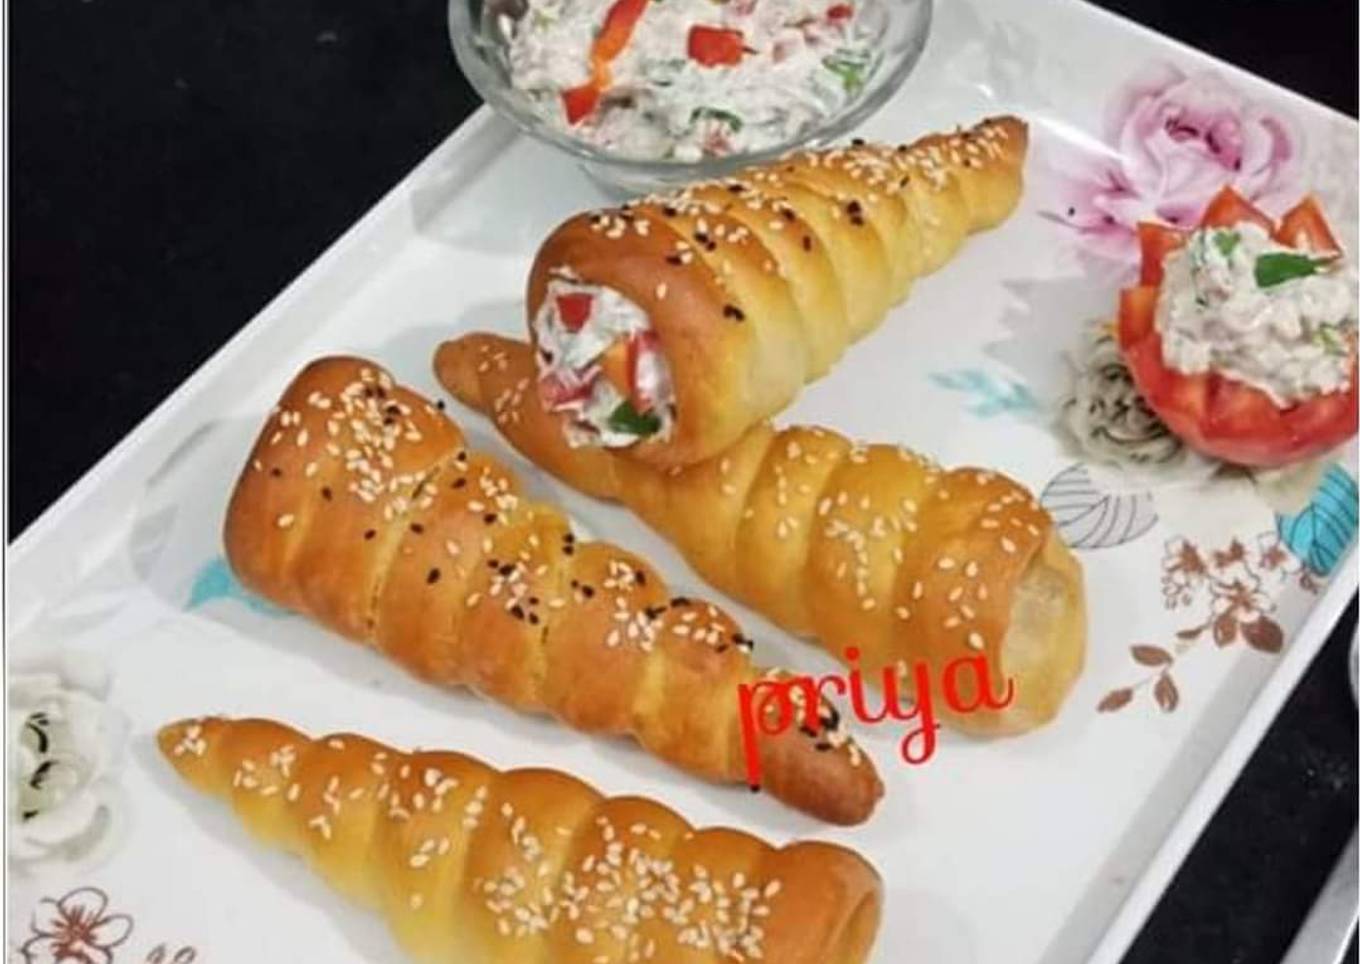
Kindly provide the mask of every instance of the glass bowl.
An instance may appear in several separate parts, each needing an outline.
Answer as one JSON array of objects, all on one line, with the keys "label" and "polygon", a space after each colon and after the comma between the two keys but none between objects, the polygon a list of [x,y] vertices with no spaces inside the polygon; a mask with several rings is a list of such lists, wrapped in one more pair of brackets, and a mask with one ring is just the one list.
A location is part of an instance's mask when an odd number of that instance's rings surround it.
[{"label": "glass bowl", "polygon": [[921,57],[931,25],[934,0],[859,0],[859,11],[871,36],[877,37],[878,65],[861,90],[836,113],[783,142],[761,150],[695,161],[639,159],[613,154],[557,128],[539,114],[528,97],[510,83],[507,51],[509,40],[502,28],[503,16],[515,20],[526,12],[528,0],[450,0],[448,20],[452,45],[457,62],[474,88],[495,110],[525,132],[575,158],[591,176],[616,195],[639,195],[681,184],[723,176],[740,168],[773,160],[797,148],[822,146],[841,138],[879,108],[896,92]]}]

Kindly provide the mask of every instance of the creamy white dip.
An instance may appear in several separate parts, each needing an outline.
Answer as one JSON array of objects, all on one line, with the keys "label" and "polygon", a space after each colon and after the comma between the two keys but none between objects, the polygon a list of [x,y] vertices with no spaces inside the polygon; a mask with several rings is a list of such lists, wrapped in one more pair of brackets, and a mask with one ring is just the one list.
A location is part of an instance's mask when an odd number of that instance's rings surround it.
[{"label": "creamy white dip", "polygon": [[1348,387],[1357,320],[1357,274],[1337,259],[1321,259],[1277,243],[1259,226],[1245,222],[1230,229],[1210,228],[1195,230],[1184,247],[1166,257],[1156,316],[1166,365],[1183,373],[1196,374],[1211,370],[1261,389],[1281,407]]},{"label": "creamy white dip", "polygon": [[[625,47],[609,64],[610,82],[592,113],[574,123],[568,120],[561,95],[592,80],[592,45],[615,0],[528,0],[528,11],[517,21],[504,23],[510,37],[509,60],[512,85],[526,95],[550,123],[604,149],[627,157],[691,161],[776,146],[840,110],[856,96],[877,65],[877,54],[860,25],[857,0],[649,0]],[[696,27],[740,32],[744,51],[738,64],[704,65],[690,55],[690,33]]]},{"label": "creamy white dip", "polygon": [[[667,363],[657,347],[649,317],[643,308],[609,287],[583,283],[555,276],[549,282],[545,299],[532,322],[541,395],[551,411],[572,413],[566,436],[572,446],[626,447],[644,438],[668,438],[673,427],[675,414],[674,390]],[[634,340],[636,363],[629,369],[636,395],[647,400],[647,405],[635,406],[603,372],[601,359],[613,345]],[[563,319],[562,297],[584,296],[590,300],[587,317],[575,330]]]}]

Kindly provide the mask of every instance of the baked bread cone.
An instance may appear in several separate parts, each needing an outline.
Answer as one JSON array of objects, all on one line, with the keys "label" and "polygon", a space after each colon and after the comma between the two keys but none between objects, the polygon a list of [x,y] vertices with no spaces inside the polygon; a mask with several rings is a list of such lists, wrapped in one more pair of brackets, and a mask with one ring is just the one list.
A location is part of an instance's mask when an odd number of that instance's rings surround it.
[{"label": "baked bread cone", "polygon": [[582,213],[559,226],[539,249],[528,283],[527,307],[532,339],[539,324],[561,327],[554,291],[591,290],[621,297],[647,317],[674,391],[673,420],[661,431],[623,449],[629,457],[660,468],[689,465],[719,454],[755,425],[785,408],[806,383],[825,374],[850,344],[880,325],[890,307],[906,296],[913,281],[948,262],[968,234],[995,226],[1010,214],[1021,196],[1027,125],[1013,117],[997,117],[953,134],[932,135],[899,147],[858,142],[849,147],[795,154],[774,164],[612,209]]},{"label": "baked bread cone", "polygon": [[885,667],[908,679],[922,660],[938,680],[948,664],[962,656],[986,654],[998,697],[1007,678],[1014,682],[1014,700],[1003,709],[958,713],[937,699],[935,710],[959,729],[985,736],[1024,732],[1053,718],[1084,663],[1085,633],[1083,581],[1079,565],[1029,492],[1001,474],[969,467],[948,471],[897,445],[856,445],[828,429],[795,426],[779,430],[761,422],[721,455],[684,469],[662,471],[609,449],[567,445],[558,414],[547,413],[531,395],[509,391],[533,376],[534,362],[527,343],[476,333],[441,345],[434,360],[437,378],[460,402],[491,415],[499,431],[528,458],[588,495],[622,502],[678,548],[702,578],[796,634],[814,636],[836,659],[855,646],[868,679],[879,680]]},{"label": "baked bread cone", "polygon": [[[561,511],[523,496],[517,478],[495,459],[467,450],[461,430],[432,403],[394,381],[381,367],[358,358],[332,357],[310,363],[289,385],[264,427],[233,491],[224,531],[227,558],[243,584],[261,595],[388,655],[414,673],[439,684],[469,687],[520,710],[547,713],[583,731],[632,736],[653,754],[712,781],[745,782],[750,771],[737,688],[766,677],[750,660],[751,643],[725,613],[705,601],[675,598],[648,563],[610,544],[577,541]],[[866,820],[883,789],[872,765],[845,733],[831,704],[822,703],[820,733],[795,728],[758,740],[763,789],[792,806],[831,822],[850,824]]]},{"label": "baked bread cone", "polygon": [[579,964],[648,961],[688,964],[763,960],[792,964],[857,964],[867,958],[877,929],[882,898],[879,876],[859,854],[828,843],[800,842],[777,848],[739,831],[719,828],[696,831],[666,806],[640,797],[605,797],[582,782],[553,769],[500,771],[456,752],[423,751],[407,754],[351,733],[312,739],[276,721],[209,718],[172,723],[158,733],[159,748],[180,775],[196,789],[229,802],[242,824],[261,842],[300,856],[337,891],[381,913],[412,960],[464,964]]}]

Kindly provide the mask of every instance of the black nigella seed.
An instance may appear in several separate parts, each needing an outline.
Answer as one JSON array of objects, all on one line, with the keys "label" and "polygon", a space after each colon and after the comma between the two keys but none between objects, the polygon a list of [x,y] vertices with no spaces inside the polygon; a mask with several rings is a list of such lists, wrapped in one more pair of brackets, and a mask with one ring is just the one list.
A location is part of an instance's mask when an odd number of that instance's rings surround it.
[{"label": "black nigella seed", "polygon": [[855,147],[861,147],[866,146],[867,142],[864,138],[860,137],[856,137],[851,140],[851,145]]},{"label": "black nigella seed", "polygon": [[583,594],[586,598],[593,598],[595,594],[595,590],[590,585],[584,585],[580,588]]},{"label": "black nigella seed", "polygon": [[446,404],[443,399],[438,399],[435,403],[436,409],[443,412],[446,408]]},{"label": "black nigella seed", "polygon": [[333,496],[331,488],[327,486],[322,486],[321,493],[323,498],[328,501],[332,500]]},{"label": "black nigella seed", "polygon": [[273,467],[270,471],[270,475],[275,478],[281,477],[283,473],[278,467]]},{"label": "black nigella seed", "polygon": [[638,586],[646,586],[646,573],[640,570],[635,573],[635,581]]},{"label": "black nigella seed", "polygon": [[496,522],[498,518],[497,514],[493,513],[488,513],[483,516],[483,520],[485,524],[490,525]]},{"label": "black nigella seed", "polygon": [[523,609],[520,605],[517,604],[512,606],[510,610],[511,614],[517,619],[523,621],[525,618],[525,613]]},{"label": "black nigella seed", "polygon": [[452,483],[451,488],[456,490],[464,488],[467,483],[465,478],[459,478]]},{"label": "black nigella seed", "polygon": [[682,258],[676,254],[666,255],[665,261],[669,264],[678,266],[683,264]]},{"label": "black nigella seed", "polygon": [[412,522],[409,527],[411,532],[417,534],[423,534],[424,528],[422,524],[416,522]]},{"label": "black nigella seed", "polygon": [[811,251],[813,246],[812,238],[806,235],[802,239],[802,246],[805,251]]},{"label": "black nigella seed", "polygon": [[675,596],[670,600],[670,605],[674,607],[688,606],[690,604],[690,600],[686,597],[680,596]]},{"label": "black nigella seed", "polygon": [[372,540],[376,535],[376,530],[369,529],[364,532],[363,538],[366,540]]},{"label": "black nigella seed", "polygon": [[731,304],[726,304],[723,310],[724,317],[733,319],[737,321],[744,321],[746,316],[742,310],[736,306]]},{"label": "black nigella seed", "polygon": [[514,564],[507,563],[499,566],[498,571],[501,576],[507,577],[513,573],[515,569]]},{"label": "black nigella seed", "polygon": [[431,568],[428,573],[426,579],[427,584],[435,584],[440,578],[441,574],[440,569],[436,567],[437,568]]},{"label": "black nigella seed", "polygon": [[531,612],[528,617],[528,620],[531,625],[537,625],[540,623],[540,619],[538,615]]}]

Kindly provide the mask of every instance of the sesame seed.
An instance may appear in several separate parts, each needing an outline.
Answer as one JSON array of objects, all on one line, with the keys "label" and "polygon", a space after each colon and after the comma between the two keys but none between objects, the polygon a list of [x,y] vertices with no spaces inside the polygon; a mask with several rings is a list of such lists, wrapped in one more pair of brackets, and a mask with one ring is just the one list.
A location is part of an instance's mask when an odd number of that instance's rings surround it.
[{"label": "sesame seed", "polygon": [[292,514],[282,514],[276,518],[276,522],[278,528],[285,529],[291,526],[295,520],[295,516]]}]

